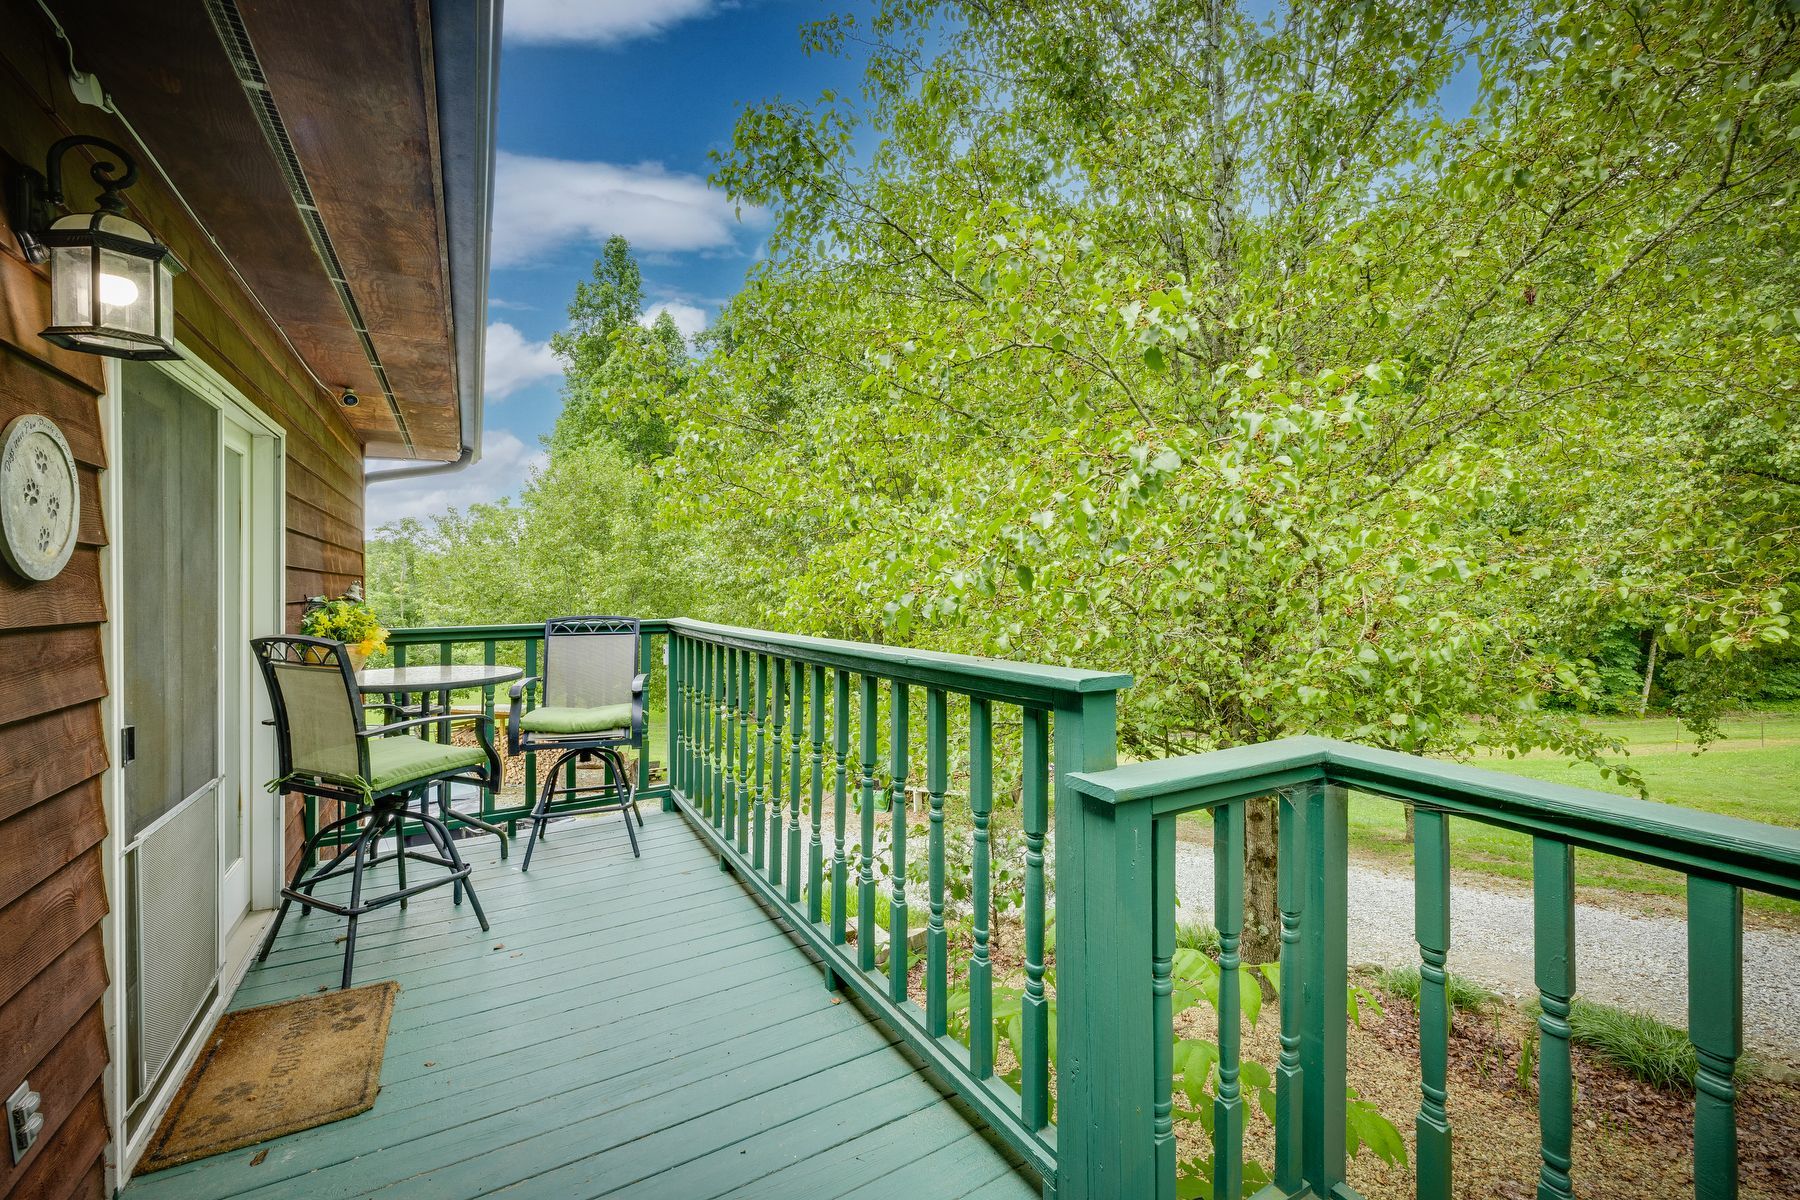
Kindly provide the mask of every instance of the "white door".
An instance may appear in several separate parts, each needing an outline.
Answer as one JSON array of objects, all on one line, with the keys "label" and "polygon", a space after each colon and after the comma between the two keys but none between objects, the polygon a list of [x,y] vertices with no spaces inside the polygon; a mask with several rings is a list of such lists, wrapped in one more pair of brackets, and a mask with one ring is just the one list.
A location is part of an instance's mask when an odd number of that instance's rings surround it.
[{"label": "white door", "polygon": [[251,540],[255,509],[252,487],[255,470],[253,434],[226,409],[221,429],[219,618],[220,636],[220,784],[218,795],[220,866],[220,945],[229,945],[234,931],[250,910],[251,815],[257,792],[251,773],[252,755],[253,661],[248,649],[253,598],[252,569],[256,556]]}]

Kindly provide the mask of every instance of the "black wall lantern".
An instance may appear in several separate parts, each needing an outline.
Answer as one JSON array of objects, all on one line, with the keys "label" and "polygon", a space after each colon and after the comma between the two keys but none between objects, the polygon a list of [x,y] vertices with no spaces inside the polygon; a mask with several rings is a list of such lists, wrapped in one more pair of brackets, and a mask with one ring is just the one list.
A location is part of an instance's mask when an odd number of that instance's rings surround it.
[{"label": "black wall lantern", "polygon": [[[23,167],[13,179],[12,218],[23,251],[31,261],[51,264],[52,324],[41,332],[47,340],[73,350],[133,360],[172,360],[181,357],[174,344],[173,276],[183,269],[166,246],[126,215],[120,192],[137,181],[137,166],[119,146],[98,137],[76,135],[59,140],[49,149],[44,175]],[[102,189],[92,213],[70,212],[61,185],[62,157],[78,144],[98,147],[116,162],[103,158],[91,167],[91,176]]]}]

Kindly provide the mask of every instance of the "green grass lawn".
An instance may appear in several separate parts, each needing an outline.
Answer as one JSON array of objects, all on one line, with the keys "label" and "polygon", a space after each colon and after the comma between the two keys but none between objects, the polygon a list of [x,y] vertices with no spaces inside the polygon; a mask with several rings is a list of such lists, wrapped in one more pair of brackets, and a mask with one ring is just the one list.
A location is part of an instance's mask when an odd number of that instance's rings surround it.
[{"label": "green grass lawn", "polygon": [[[1777,825],[1800,827],[1800,713],[1737,716],[1725,724],[1725,738],[1696,755],[1691,736],[1667,718],[1594,722],[1632,747],[1626,762],[1642,776],[1651,800]],[[1531,879],[1530,838],[1463,819],[1451,820],[1452,864],[1462,870],[1522,881]],[[1411,864],[1402,805],[1382,798],[1357,794],[1351,800],[1350,833],[1353,852],[1399,864]],[[1686,885],[1679,874],[1592,852],[1577,851],[1577,886],[1679,898]],[[1632,788],[1602,777],[1595,768],[1544,754],[1514,759],[1480,758],[1475,765],[1513,774],[1621,794],[1632,794]],[[1747,892],[1746,906],[1767,913],[1800,919],[1800,903]]]}]

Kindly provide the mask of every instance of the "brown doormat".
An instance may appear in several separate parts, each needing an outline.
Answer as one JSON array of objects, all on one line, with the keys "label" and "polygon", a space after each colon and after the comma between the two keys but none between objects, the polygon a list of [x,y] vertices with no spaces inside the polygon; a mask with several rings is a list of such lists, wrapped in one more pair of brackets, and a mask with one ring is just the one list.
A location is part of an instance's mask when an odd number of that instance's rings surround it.
[{"label": "brown doormat", "polygon": [[389,981],[324,993],[226,1014],[195,1064],[149,1144],[137,1170],[146,1173],[234,1150],[265,1140],[350,1117],[370,1109],[376,1100],[389,1023],[399,983]]}]

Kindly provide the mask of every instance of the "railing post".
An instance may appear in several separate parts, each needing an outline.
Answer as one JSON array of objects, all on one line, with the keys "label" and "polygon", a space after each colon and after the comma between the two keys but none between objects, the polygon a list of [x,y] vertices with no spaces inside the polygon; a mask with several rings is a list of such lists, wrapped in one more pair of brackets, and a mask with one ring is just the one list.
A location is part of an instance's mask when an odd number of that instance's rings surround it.
[{"label": "railing post", "polygon": [[1538,1200],[1573,1200],[1572,1178],[1573,1088],[1569,1019],[1576,982],[1574,927],[1574,850],[1567,844],[1542,836],[1533,838],[1534,945],[1535,977],[1540,996],[1538,1073],[1541,1161]]},{"label": "railing post", "polygon": [[1347,1051],[1347,791],[1342,786],[1321,782],[1302,788],[1299,805],[1305,846],[1305,890],[1298,973],[1291,973],[1285,962],[1282,971],[1284,988],[1298,982],[1302,990],[1301,1051],[1303,1082],[1301,1156],[1303,1178],[1315,1196],[1328,1197],[1345,1178],[1346,1140],[1345,1116]]},{"label": "railing post", "polygon": [[1738,1143],[1734,1109],[1735,1099],[1734,1070],[1742,1049],[1742,890],[1733,884],[1692,875],[1688,880],[1688,1033],[1697,1053],[1698,1067],[1695,1082],[1694,1159],[1695,1195],[1700,1200],[1735,1200],[1737,1194]]},{"label": "railing post", "polygon": [[1068,782],[1071,772],[1106,770],[1116,763],[1116,698],[1112,692],[1073,695],[1056,708],[1054,733],[1058,1078],[1057,1200],[1093,1200],[1160,1196],[1174,1181],[1159,1181],[1154,1121],[1157,1035],[1153,1028],[1155,957],[1153,908],[1156,896],[1151,809],[1144,803],[1111,804],[1082,797]]}]

